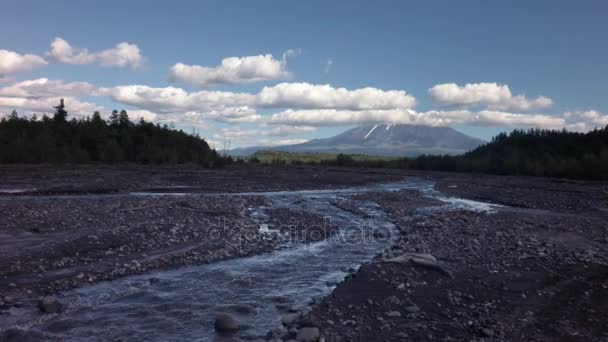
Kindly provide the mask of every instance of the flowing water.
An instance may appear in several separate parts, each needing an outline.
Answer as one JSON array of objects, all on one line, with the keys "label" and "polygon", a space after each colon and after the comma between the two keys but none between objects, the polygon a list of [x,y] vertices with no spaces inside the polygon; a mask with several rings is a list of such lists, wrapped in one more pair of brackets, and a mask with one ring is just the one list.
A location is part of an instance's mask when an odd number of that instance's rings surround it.
[{"label": "flowing water", "polygon": [[[131,341],[229,341],[250,336],[259,336],[278,326],[286,308],[303,309],[314,298],[329,294],[337,283],[343,280],[350,268],[355,268],[368,261],[390,245],[395,233],[394,226],[379,206],[368,201],[356,201],[356,214],[341,209],[332,204],[337,198],[371,191],[395,191],[405,189],[416,189],[428,196],[445,202],[441,210],[460,208],[481,211],[493,211],[492,206],[484,203],[444,197],[433,189],[433,184],[419,179],[396,183],[336,190],[314,190],[235,194],[266,196],[271,204],[260,208],[252,208],[252,215],[260,222],[260,232],[264,234],[281,234],[266,223],[265,209],[286,207],[320,215],[340,227],[336,234],[320,242],[305,244],[285,239],[283,244],[274,252],[255,256],[125,278],[68,291],[60,296],[60,300],[68,305],[65,312],[56,316],[41,316],[33,311],[14,313],[21,325],[41,331],[47,340],[74,341],[118,340]],[[230,337],[217,335],[212,325],[217,312],[228,312],[240,321],[242,328],[236,336]],[[165,195],[188,196],[188,193],[134,193],[135,196],[156,196]]]}]

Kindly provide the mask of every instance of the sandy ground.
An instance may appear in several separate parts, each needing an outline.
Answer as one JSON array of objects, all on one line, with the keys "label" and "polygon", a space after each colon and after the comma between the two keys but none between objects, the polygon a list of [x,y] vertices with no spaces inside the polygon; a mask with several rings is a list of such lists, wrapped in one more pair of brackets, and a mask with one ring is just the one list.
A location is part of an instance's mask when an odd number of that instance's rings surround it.
[{"label": "sandy ground", "polygon": [[[472,340],[605,341],[608,337],[608,200],[608,183],[533,178],[368,169],[281,166],[232,167],[224,170],[202,170],[191,167],[165,168],[136,166],[102,167],[2,166],[0,172],[0,308],[5,308],[73,287],[134,274],[261,253],[274,248],[276,242],[258,234],[259,225],[252,219],[250,208],[263,204],[263,197],[208,195],[212,193],[336,188],[399,180],[412,176],[429,179],[445,194],[505,205],[494,214],[459,211],[430,211],[418,215],[413,209],[436,204],[420,202],[419,194],[404,192],[359,195],[382,206],[397,226],[401,237],[393,247],[340,283],[331,296],[315,303],[304,316],[285,329],[282,338],[294,338],[298,327],[315,325],[326,341],[453,341]],[[432,254],[442,268],[427,268],[409,263],[398,264],[384,261],[409,252]],[[124,196],[130,191],[176,191],[208,193],[190,198],[187,202],[175,197],[146,197]],[[271,214],[274,221],[293,216],[306,223],[322,220],[307,213],[279,210]],[[335,204],[347,209],[348,201]],[[44,195],[66,195],[48,199]],[[88,193],[97,196],[77,197]]]}]

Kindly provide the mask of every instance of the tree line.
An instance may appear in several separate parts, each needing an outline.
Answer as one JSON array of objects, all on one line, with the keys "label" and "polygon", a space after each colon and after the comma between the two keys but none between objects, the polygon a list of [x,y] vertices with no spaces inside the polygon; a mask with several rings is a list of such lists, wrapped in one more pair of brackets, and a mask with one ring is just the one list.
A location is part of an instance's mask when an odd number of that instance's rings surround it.
[{"label": "tree line", "polygon": [[422,170],[487,173],[571,178],[576,179],[595,179],[608,180],[608,126],[602,129],[598,129],[585,133],[570,132],[565,130],[545,130],[539,129],[515,130],[508,134],[502,133],[493,138],[492,141],[462,155],[455,156],[443,155],[425,155],[414,158],[366,158],[362,156],[341,154],[329,157],[325,154],[315,157],[308,154],[300,158],[297,153],[286,157],[276,153],[260,152],[252,158],[253,162],[263,161],[270,155],[271,163],[278,164],[286,163],[391,168]]},{"label": "tree line", "polygon": [[68,113],[62,99],[56,108],[52,118],[45,115],[39,118],[35,115],[29,118],[20,115],[15,111],[0,120],[0,163],[87,163],[91,162],[112,163],[128,162],[148,164],[169,164],[194,163],[209,167],[219,166],[227,161],[198,136],[157,124],[147,122],[142,118],[136,123],[132,122],[125,110],[119,112],[114,110],[108,120],[104,120],[98,111],[90,117],[68,119]]}]

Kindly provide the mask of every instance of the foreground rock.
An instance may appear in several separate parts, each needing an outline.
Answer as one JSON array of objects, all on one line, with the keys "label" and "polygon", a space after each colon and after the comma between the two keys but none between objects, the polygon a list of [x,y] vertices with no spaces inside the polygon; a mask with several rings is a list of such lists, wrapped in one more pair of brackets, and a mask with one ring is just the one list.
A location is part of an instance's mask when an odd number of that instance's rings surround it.
[{"label": "foreground rock", "polygon": [[0,342],[38,342],[45,341],[40,333],[16,328],[10,328],[0,333]]},{"label": "foreground rock", "polygon": [[319,340],[320,334],[319,329],[315,327],[305,327],[300,329],[299,328],[296,339],[297,341],[306,342],[316,342]]},{"label": "foreground rock", "polygon": [[217,315],[215,321],[214,326],[216,331],[222,333],[233,333],[239,330],[239,324],[237,320],[229,314],[222,313]]},{"label": "foreground rock", "polygon": [[52,314],[60,312],[63,309],[64,305],[55,297],[51,296],[47,296],[43,298],[38,302],[38,306],[41,312],[48,314]]},{"label": "foreground rock", "polygon": [[422,267],[436,270],[452,278],[453,274],[438,262],[437,260],[433,255],[425,253],[406,253],[397,257],[385,260],[385,262],[389,262],[403,264],[410,264],[418,267]]}]

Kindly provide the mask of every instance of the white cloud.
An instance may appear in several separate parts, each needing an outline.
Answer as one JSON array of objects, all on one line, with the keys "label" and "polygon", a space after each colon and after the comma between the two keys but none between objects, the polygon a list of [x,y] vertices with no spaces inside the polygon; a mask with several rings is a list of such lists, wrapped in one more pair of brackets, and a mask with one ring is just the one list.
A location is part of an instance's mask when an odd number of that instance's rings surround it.
[{"label": "white cloud", "polygon": [[273,136],[285,136],[299,134],[312,132],[316,131],[319,127],[309,126],[295,126],[285,125],[281,125],[265,133],[266,135]]},{"label": "white cloud", "polygon": [[218,113],[224,113],[228,117],[249,117],[250,122],[256,119],[254,109],[259,107],[272,108],[299,108],[374,109],[407,108],[414,105],[415,99],[404,91],[391,90],[387,91],[374,88],[366,88],[351,90],[343,88],[334,88],[328,85],[316,85],[305,83],[282,83],[272,87],[264,87],[262,91],[257,94],[220,91],[208,91],[188,92],[180,88],[174,87],[155,88],[143,85],[132,85],[107,88],[100,88],[99,93],[109,96],[114,100],[121,103],[161,113],[188,112],[187,111],[217,113],[213,116],[219,117]]},{"label": "white cloud", "polygon": [[220,65],[213,67],[209,67],[179,63],[170,68],[170,80],[176,82],[180,82],[203,87],[225,84],[241,84],[262,81],[266,81],[291,78],[291,73],[286,68],[286,58],[296,54],[295,50],[288,50],[283,56],[283,60],[277,60],[270,54],[253,56],[237,57],[231,57],[223,59]]},{"label": "white cloud", "polygon": [[51,44],[51,49],[47,54],[52,58],[62,63],[71,64],[97,64],[108,67],[130,67],[137,68],[143,66],[144,60],[137,45],[124,42],[118,43],[115,47],[97,52],[90,52],[84,48],[73,47],[64,39],[56,37]]},{"label": "white cloud", "polygon": [[[218,91],[205,91],[189,92],[177,87],[166,87],[156,88],[143,85],[131,85],[101,88],[86,82],[68,82],[41,78],[14,83],[0,88],[0,111],[8,112],[14,109],[31,113],[52,113],[60,97],[64,97],[70,114],[90,115],[95,110],[106,112],[104,108],[94,103],[82,101],[73,96],[89,96],[108,97],[118,103],[135,108],[128,111],[133,121],[141,117],[149,121],[164,123],[174,123],[179,126],[210,130],[212,121],[230,124],[252,123],[258,125],[254,130],[226,129],[211,137],[217,141],[235,140],[243,144],[258,144],[263,141],[277,141],[271,137],[289,137],[299,134],[313,132],[322,126],[338,126],[371,123],[398,123],[437,126],[448,126],[458,124],[503,127],[520,127],[565,128],[582,131],[608,125],[608,116],[595,110],[570,112],[559,115],[515,112],[491,109],[477,110],[468,109],[415,111],[410,108],[415,104],[415,99],[404,91],[369,88],[355,89],[335,88],[329,85],[317,85],[305,83],[283,83],[270,87],[265,87],[257,93]],[[504,99],[510,97],[501,95],[495,100],[485,99],[486,103],[505,103]],[[263,109],[267,111],[272,108],[279,112],[261,114],[258,110]],[[516,103],[522,98],[510,96],[511,103]]]},{"label": "white cloud", "polygon": [[114,101],[161,113],[188,112],[188,111],[199,112],[221,111],[227,108],[250,106],[255,104],[255,95],[247,93],[240,93],[216,91],[203,91],[190,93],[180,88],[172,87],[156,88],[143,85],[128,85],[108,88],[101,88],[100,93],[111,97]]},{"label": "white cloud", "polygon": [[[30,112],[45,114],[50,114],[54,112],[54,108],[59,102],[59,97],[32,98],[16,97],[0,97],[0,106],[5,112],[14,109],[18,111],[23,110]],[[79,99],[72,97],[64,97],[66,108],[70,115],[85,116],[90,115],[95,111],[102,111],[104,108],[94,103],[80,101]]]},{"label": "white cloud", "polygon": [[608,115],[595,110],[589,110],[587,111],[580,111],[568,112],[564,113],[564,117],[569,121],[568,129],[576,131],[587,131],[592,130],[596,128],[603,128],[608,126]]},{"label": "white cloud", "polygon": [[352,110],[320,109],[316,109],[294,110],[290,109],[285,111],[273,114],[266,120],[270,124],[297,125],[318,126],[346,125],[381,122],[410,123],[414,112],[410,110],[364,110],[360,111]]},{"label": "white cloud", "polygon": [[530,127],[549,128],[556,129],[565,127],[566,122],[563,117],[552,116],[541,114],[529,114],[513,113],[485,110],[474,114],[473,119],[466,123],[481,125],[506,126],[521,126]]},{"label": "white cloud", "polygon": [[0,49],[0,76],[31,70],[38,67],[48,64],[48,62],[43,58],[39,56],[31,54],[21,54],[11,51]]},{"label": "white cloud", "polygon": [[512,95],[511,91],[508,85],[503,85],[495,83],[477,83],[460,86],[454,83],[447,83],[433,86],[428,91],[430,96],[437,102],[443,105],[455,105],[459,106],[482,105],[487,105],[491,109],[501,110],[512,109],[525,111],[530,110],[550,107],[553,103],[551,99],[541,96],[534,99],[529,99],[522,95]]},{"label": "white cloud", "polygon": [[282,59],[283,63],[286,63],[287,59],[288,58],[292,58],[298,56],[302,53],[302,50],[300,49],[287,49],[282,55]]},{"label": "white cloud", "polygon": [[511,113],[487,110],[476,112],[465,110],[416,112],[412,110],[384,110],[344,111],[330,109],[326,110],[289,110],[271,115],[266,122],[272,124],[309,125],[313,126],[346,125],[372,123],[394,123],[436,126],[447,126],[457,124],[463,124],[492,126],[515,126],[560,128],[565,126],[565,120],[560,117],[538,114],[529,114]]},{"label": "white cloud", "polygon": [[156,113],[154,113],[147,110],[127,110],[128,114],[131,121],[137,122],[140,119],[144,119],[144,120],[149,122],[157,120],[157,118],[160,116]]},{"label": "white cloud", "polygon": [[306,109],[311,108],[359,110],[384,109],[404,109],[413,107],[415,104],[415,98],[404,91],[398,90],[385,90],[369,87],[352,90],[344,88],[335,88],[329,85],[318,85],[306,83],[281,83],[271,87],[264,87],[258,96],[258,106],[277,108],[302,108]]},{"label": "white cloud", "polygon": [[90,95],[94,95],[97,91],[97,87],[87,82],[77,82],[65,83],[60,80],[50,80],[46,78],[40,78],[38,79],[22,81],[12,85],[0,88],[0,96],[11,97],[38,97],[61,96]]}]

